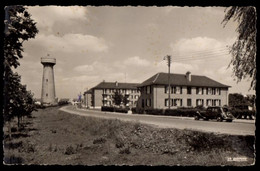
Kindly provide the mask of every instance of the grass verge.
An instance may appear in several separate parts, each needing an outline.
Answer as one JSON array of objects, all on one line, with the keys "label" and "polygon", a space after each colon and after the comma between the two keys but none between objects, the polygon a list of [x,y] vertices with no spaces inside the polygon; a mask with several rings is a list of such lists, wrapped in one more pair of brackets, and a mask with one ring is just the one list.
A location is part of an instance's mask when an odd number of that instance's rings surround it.
[{"label": "grass verge", "polygon": [[[14,164],[48,164],[71,165],[186,165],[220,166],[218,165],[239,166],[250,165],[254,163],[254,136],[241,136],[207,133],[189,130],[182,130],[170,128],[165,129],[153,127],[136,122],[126,122],[118,120],[108,119],[104,119],[74,115],[60,111],[58,111],[58,107],[40,109],[39,111],[33,113],[33,118],[28,118],[33,124],[28,125],[25,129],[29,130],[25,136],[16,137],[10,140],[4,140],[4,162]],[[237,158],[243,158],[243,161],[232,160]]]}]

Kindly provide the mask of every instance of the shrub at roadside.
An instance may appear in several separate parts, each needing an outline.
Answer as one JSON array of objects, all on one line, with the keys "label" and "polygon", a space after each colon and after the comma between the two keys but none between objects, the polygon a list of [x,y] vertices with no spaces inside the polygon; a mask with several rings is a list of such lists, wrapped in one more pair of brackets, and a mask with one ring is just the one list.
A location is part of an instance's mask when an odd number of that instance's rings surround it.
[{"label": "shrub at roadside", "polygon": [[105,111],[114,112],[115,109],[113,108],[115,107],[103,106],[101,107],[101,111]]},{"label": "shrub at roadside", "polygon": [[128,111],[129,110],[125,108],[121,108],[106,106],[102,106],[101,109],[101,111],[118,112],[121,113],[127,113]]},{"label": "shrub at roadside", "polygon": [[171,116],[179,116],[192,117],[194,116],[197,110],[198,109],[192,109],[186,108],[188,109],[166,109],[164,115]]},{"label": "shrub at roadside", "polygon": [[193,117],[197,110],[198,109],[192,108],[188,108],[172,109],[148,109],[136,108],[132,108],[132,113],[135,114],[144,114],[159,115],[174,116],[178,116]]},{"label": "shrub at roadside", "polygon": [[255,112],[253,111],[247,110],[235,109],[231,109],[230,111],[235,118],[241,119],[245,118],[246,120],[248,116],[251,120],[254,116],[255,118]]}]

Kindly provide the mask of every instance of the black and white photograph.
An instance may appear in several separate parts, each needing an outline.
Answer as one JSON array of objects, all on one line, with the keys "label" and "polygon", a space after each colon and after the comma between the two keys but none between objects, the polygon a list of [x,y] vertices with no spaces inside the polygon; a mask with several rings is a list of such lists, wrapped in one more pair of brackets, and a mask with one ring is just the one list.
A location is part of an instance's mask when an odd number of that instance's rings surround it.
[{"label": "black and white photograph", "polygon": [[3,165],[36,165],[127,166],[255,166],[256,152],[255,144],[256,140],[256,59],[257,11],[255,6],[146,6],[72,5],[68,6],[54,5],[9,5],[4,7],[3,58]]}]

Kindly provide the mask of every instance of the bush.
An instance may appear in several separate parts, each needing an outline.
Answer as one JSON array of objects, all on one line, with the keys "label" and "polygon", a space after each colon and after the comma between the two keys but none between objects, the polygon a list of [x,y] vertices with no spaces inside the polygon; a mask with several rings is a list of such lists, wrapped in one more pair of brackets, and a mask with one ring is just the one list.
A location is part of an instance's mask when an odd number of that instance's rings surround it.
[{"label": "bush", "polygon": [[123,113],[128,113],[128,109],[122,108],[114,108],[115,113],[116,112]]},{"label": "bush", "polygon": [[146,109],[144,110],[146,114],[159,115],[163,115],[164,114],[164,110],[162,109]]},{"label": "bush", "polygon": [[154,115],[158,115],[175,116],[180,116],[193,117],[198,109],[194,108],[189,108],[181,107],[183,108],[173,109],[150,109],[136,108],[132,108],[133,115],[134,114],[145,114],[143,113]]},{"label": "bush", "polygon": [[114,112],[115,110],[115,108],[114,107],[106,106],[102,106],[101,109],[101,111],[105,111]]},{"label": "bush", "polygon": [[245,110],[237,109],[231,109],[230,111],[235,118],[242,119],[244,116],[245,120],[248,116],[251,120],[253,115],[254,116],[255,116],[255,112],[253,111],[247,110],[243,109]]},{"label": "bush", "polygon": [[101,109],[101,111],[118,112],[121,113],[128,113],[128,109],[126,108],[111,107],[109,106],[102,106]]},{"label": "bush", "polygon": [[62,100],[58,102],[59,107],[60,106],[67,105],[70,103],[66,100]]},{"label": "bush", "polygon": [[198,109],[188,108],[186,109],[166,109],[164,114],[168,116],[179,116],[192,117],[194,116],[197,110]]},{"label": "bush", "polygon": [[132,108],[132,113],[135,114],[144,114],[145,112],[146,111],[142,108]]}]

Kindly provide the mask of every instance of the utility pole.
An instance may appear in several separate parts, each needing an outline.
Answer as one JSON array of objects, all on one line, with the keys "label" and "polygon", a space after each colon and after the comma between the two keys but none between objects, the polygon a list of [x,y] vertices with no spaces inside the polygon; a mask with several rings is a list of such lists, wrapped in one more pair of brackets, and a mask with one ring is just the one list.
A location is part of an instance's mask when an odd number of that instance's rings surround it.
[{"label": "utility pole", "polygon": [[168,55],[164,57],[163,60],[167,60],[168,68],[168,107],[170,110],[170,104],[171,100],[170,99],[170,69],[171,61],[171,57],[172,56]]}]

